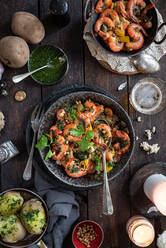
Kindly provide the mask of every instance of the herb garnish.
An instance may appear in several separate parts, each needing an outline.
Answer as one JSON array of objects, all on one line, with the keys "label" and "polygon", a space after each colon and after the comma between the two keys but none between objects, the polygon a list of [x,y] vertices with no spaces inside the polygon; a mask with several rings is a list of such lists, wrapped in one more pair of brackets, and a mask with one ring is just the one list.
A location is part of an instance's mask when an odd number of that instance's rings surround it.
[{"label": "herb garnish", "polygon": [[101,159],[99,157],[95,157],[94,162],[96,171],[100,172],[99,171],[101,170],[101,165],[100,167],[101,163]]},{"label": "herb garnish", "polygon": [[[48,153],[46,155],[45,160],[47,160],[52,157],[53,154],[51,148],[51,144],[53,143],[53,139],[50,135],[46,134],[42,135],[42,136],[38,142],[35,146],[38,150],[42,150],[47,147],[49,148]],[[50,140],[48,138],[49,136]]]},{"label": "herb garnish", "polygon": [[84,152],[88,149],[89,145],[89,141],[91,141],[92,137],[93,139],[94,133],[92,130],[88,130],[86,133],[84,138],[82,138],[79,142],[78,140],[78,144],[82,152]]},{"label": "herb garnish", "polygon": [[82,124],[78,124],[77,127],[70,130],[70,134],[72,134],[72,135],[80,137],[84,132],[84,126]]}]

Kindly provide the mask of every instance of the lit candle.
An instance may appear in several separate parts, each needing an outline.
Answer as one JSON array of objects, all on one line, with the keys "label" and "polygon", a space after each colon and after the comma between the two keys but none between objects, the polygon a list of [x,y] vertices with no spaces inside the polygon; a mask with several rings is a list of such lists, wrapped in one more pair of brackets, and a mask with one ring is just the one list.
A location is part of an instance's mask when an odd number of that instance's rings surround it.
[{"label": "lit candle", "polygon": [[133,217],[129,219],[126,225],[126,229],[130,239],[133,243],[140,247],[146,247],[150,245],[153,242],[155,235],[154,229],[152,225],[149,221],[149,220],[145,218],[142,216],[136,215],[138,216],[133,216]]},{"label": "lit candle", "polygon": [[144,191],[146,195],[154,204],[160,212],[164,215],[166,215],[166,177],[160,174],[156,174],[149,176],[146,180],[144,184]]}]

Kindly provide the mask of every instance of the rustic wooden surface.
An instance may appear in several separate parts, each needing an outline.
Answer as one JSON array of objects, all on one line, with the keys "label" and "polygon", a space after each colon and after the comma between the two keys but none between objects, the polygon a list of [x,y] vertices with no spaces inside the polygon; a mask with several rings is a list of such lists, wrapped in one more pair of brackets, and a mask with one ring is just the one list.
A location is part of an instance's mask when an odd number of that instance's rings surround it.
[{"label": "rustic wooden surface", "polygon": [[[104,233],[104,239],[103,248],[119,248],[136,247],[129,240],[125,230],[125,224],[129,217],[136,213],[130,201],[128,187],[131,176],[140,168],[144,165],[156,161],[166,161],[165,142],[166,110],[154,116],[145,116],[135,112],[129,103],[129,93],[131,89],[137,81],[146,75],[124,76],[116,75],[102,68],[97,61],[92,58],[82,38],[83,26],[83,8],[86,0],[69,0],[71,21],[67,27],[60,29],[56,27],[49,15],[48,5],[50,1],[46,0],[31,1],[27,0],[12,0],[8,1],[0,0],[0,38],[7,35],[11,35],[10,26],[11,15],[16,11],[25,10],[37,15],[43,22],[46,28],[46,36],[41,44],[55,44],[65,50],[69,57],[70,67],[68,74],[60,85],[64,86],[74,83],[83,83],[93,85],[98,85],[114,95],[118,99],[128,112],[133,122],[135,128],[136,134],[139,138],[136,144],[135,152],[129,165],[123,173],[110,183],[110,187],[113,199],[114,207],[114,215],[110,217],[106,217],[102,215],[102,188],[78,193],[81,204],[81,220],[90,219],[98,222],[103,227]],[[0,137],[0,144],[4,141],[11,140],[15,143],[20,151],[20,155],[10,161],[1,167],[1,191],[8,188],[15,187],[33,187],[33,180],[25,183],[22,179],[22,175],[27,159],[27,155],[25,143],[25,131],[28,118],[35,104],[41,100],[47,98],[52,91],[56,89],[56,86],[46,87],[42,87],[34,82],[31,78],[28,78],[18,85],[14,85],[11,80],[12,76],[26,71],[27,67],[20,69],[12,69],[6,68],[4,76],[7,80],[10,88],[10,92],[8,98],[0,97],[0,109],[4,112],[6,119],[6,126]],[[156,126],[157,132],[152,141],[159,144],[161,148],[157,155],[148,155],[139,149],[139,143],[145,139],[144,130]],[[166,222],[165,217],[151,219],[155,226],[156,231],[156,235],[166,228]],[[20,89],[26,91],[27,97],[25,101],[21,103],[15,102],[14,97],[14,93]],[[166,61],[166,56],[160,61],[161,67],[161,71],[153,76],[166,80],[166,75],[165,65]],[[166,7],[165,0],[158,0],[156,4],[165,19]],[[127,79],[128,85],[123,91],[117,91],[117,87]],[[70,243],[70,238],[64,244],[64,248],[73,247]],[[137,115],[142,117],[142,122],[138,123],[136,120]],[[149,247],[156,248],[156,241]],[[35,47],[36,46],[31,46],[31,50]]]}]

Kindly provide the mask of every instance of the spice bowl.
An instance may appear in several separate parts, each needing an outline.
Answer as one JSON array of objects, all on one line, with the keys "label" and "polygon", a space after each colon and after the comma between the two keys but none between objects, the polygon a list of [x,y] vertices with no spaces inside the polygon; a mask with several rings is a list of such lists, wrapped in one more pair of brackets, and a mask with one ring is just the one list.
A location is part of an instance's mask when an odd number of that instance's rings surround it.
[{"label": "spice bowl", "polygon": [[[72,235],[72,241],[75,248],[99,248],[103,242],[104,236],[103,230],[101,226],[97,223],[93,221],[89,220],[85,220],[77,224],[74,229]],[[89,244],[84,244],[84,242],[88,241],[89,239]],[[88,237],[88,236],[91,236],[91,242]],[[83,240],[80,240],[81,239]]]}]

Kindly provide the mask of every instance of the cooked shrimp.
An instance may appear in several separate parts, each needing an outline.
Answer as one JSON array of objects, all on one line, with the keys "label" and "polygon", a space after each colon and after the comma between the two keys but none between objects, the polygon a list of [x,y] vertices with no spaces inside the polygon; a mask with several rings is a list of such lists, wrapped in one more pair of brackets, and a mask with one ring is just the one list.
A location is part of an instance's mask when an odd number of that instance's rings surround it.
[{"label": "cooked shrimp", "polygon": [[133,23],[129,25],[127,29],[127,31],[129,35],[132,39],[136,41],[139,40],[140,36],[140,31],[142,31],[145,36],[148,36],[146,32],[142,26],[138,24]]},{"label": "cooked shrimp", "polygon": [[98,124],[94,129],[94,142],[99,145],[105,145],[106,142],[104,141],[107,140],[111,137],[112,137],[110,126],[106,125],[108,124],[101,123],[103,124]]},{"label": "cooked shrimp", "polygon": [[55,144],[61,145],[65,143],[65,138],[61,135],[56,135],[55,138],[55,142],[54,140]]},{"label": "cooked shrimp", "polygon": [[58,147],[54,146],[53,147],[52,149],[54,154],[53,153],[52,159],[55,160],[62,160],[62,159],[65,155],[65,154],[69,148],[69,146],[65,144],[59,146]]},{"label": "cooked shrimp", "polygon": [[152,28],[152,22],[150,20],[144,23],[142,23],[142,25],[145,29],[149,29]]},{"label": "cooked shrimp", "polygon": [[141,13],[141,19],[144,20],[144,18],[147,18],[147,12],[155,6],[155,4],[153,3],[148,5],[143,9],[143,11]]},{"label": "cooked shrimp", "polygon": [[140,35],[140,36],[138,40],[136,41],[132,41],[128,43],[125,44],[125,47],[128,49],[126,50],[132,51],[133,50],[137,50],[143,47],[144,43],[144,38],[141,32]]},{"label": "cooked shrimp", "polygon": [[141,15],[141,19],[142,25],[145,29],[149,29],[152,28],[152,22],[151,21],[152,17],[149,18],[147,15],[147,12],[156,5],[152,4],[150,4],[147,6],[146,7],[142,12]]},{"label": "cooked shrimp", "polygon": [[104,112],[104,108],[103,105],[97,105],[96,107],[96,111],[94,116],[91,118],[91,122],[93,123],[98,116],[102,113]]},{"label": "cooked shrimp", "polygon": [[56,113],[57,119],[60,120],[64,120],[65,112],[65,110],[63,109],[59,109]]},{"label": "cooked shrimp", "polygon": [[110,117],[114,116],[113,115],[113,112],[111,108],[107,107],[105,109],[105,114]]},{"label": "cooked shrimp", "polygon": [[108,47],[114,52],[120,52],[123,48],[124,47],[124,43],[119,42],[117,37],[113,32],[109,32],[109,36],[110,35],[107,41]]},{"label": "cooked shrimp", "polygon": [[116,7],[115,7],[118,13],[122,15],[124,18],[128,19],[128,17],[129,17],[125,8],[125,6],[123,2],[121,1],[116,1],[115,5],[116,3]]},{"label": "cooked shrimp", "polygon": [[116,151],[116,153],[120,155],[126,153],[128,150],[130,146],[130,138],[127,133],[119,130],[116,130],[113,135],[113,141],[114,145],[113,146]]},{"label": "cooked shrimp", "polygon": [[101,17],[103,18],[99,18],[95,24],[94,28],[95,32],[99,35],[105,40],[109,38],[109,31],[111,31],[114,26],[114,23],[110,18],[106,17]]},{"label": "cooked shrimp", "polygon": [[112,3],[112,0],[99,0],[96,6],[95,11],[96,13],[100,13],[104,10],[109,7],[111,7]]},{"label": "cooked shrimp", "polygon": [[121,22],[120,26],[121,24],[121,29],[125,31],[128,26],[130,23],[128,20],[123,17],[121,18]]},{"label": "cooked shrimp", "polygon": [[101,19],[103,17],[107,17],[111,18],[115,25],[116,24],[120,23],[119,15],[118,14],[115,10],[108,8],[109,9],[105,9],[100,15]]},{"label": "cooked shrimp", "polygon": [[68,141],[72,141],[77,142],[82,138],[82,136],[78,137],[79,136],[75,136],[70,133],[71,130],[77,127],[78,124],[76,123],[71,123],[67,125],[66,125],[64,129],[63,134]]},{"label": "cooked shrimp", "polygon": [[80,119],[84,120],[87,124],[89,124],[91,120],[96,113],[96,107],[95,103],[94,103],[91,101],[86,101],[85,104],[85,106],[87,110],[84,112],[82,112],[78,111],[78,115]]},{"label": "cooked shrimp", "polygon": [[127,7],[128,11],[128,14],[129,16],[134,22],[139,23],[139,19],[135,16],[137,15],[140,16],[141,9],[145,8],[146,7],[146,3],[142,0],[129,0]]},{"label": "cooked shrimp", "polygon": [[106,160],[109,161],[113,161],[113,158],[115,154],[115,151],[112,149],[113,150],[109,149],[107,150],[106,151]]},{"label": "cooked shrimp", "polygon": [[63,132],[59,129],[57,129],[59,128],[55,125],[51,127],[50,130],[49,135],[52,137],[58,135],[62,133]]},{"label": "cooked shrimp", "polygon": [[70,160],[66,163],[65,170],[68,176],[75,178],[81,177],[87,174],[89,169],[91,165],[89,162],[87,165],[86,165],[82,163],[81,165],[81,163],[77,164],[76,159],[72,159]]}]

